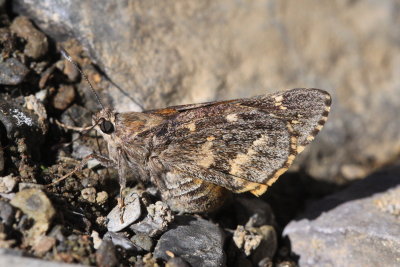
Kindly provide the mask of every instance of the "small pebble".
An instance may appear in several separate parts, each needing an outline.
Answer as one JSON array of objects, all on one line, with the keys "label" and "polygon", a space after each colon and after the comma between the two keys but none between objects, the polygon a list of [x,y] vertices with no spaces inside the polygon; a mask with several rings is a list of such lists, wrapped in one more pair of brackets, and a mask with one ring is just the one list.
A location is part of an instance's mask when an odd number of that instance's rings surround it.
[{"label": "small pebble", "polygon": [[82,198],[86,200],[91,203],[95,203],[96,201],[96,189],[93,187],[88,187],[90,188],[85,188],[81,190],[81,192]]},{"label": "small pebble", "polygon": [[36,255],[41,256],[48,252],[49,251],[54,247],[56,243],[56,239],[52,237],[46,236],[42,236],[37,242],[33,248],[34,251]]},{"label": "small pebble", "polygon": [[131,225],[131,229],[136,233],[142,233],[148,235],[152,237],[156,236],[166,231],[169,225],[173,220],[174,216],[168,205],[163,202],[159,201],[154,204],[152,204],[147,208],[148,214],[146,218],[140,222],[136,224]]},{"label": "small pebble", "polygon": [[242,250],[245,254],[247,256],[251,255],[252,252],[258,247],[261,242],[262,238],[262,236],[254,232],[245,229],[242,225],[238,225],[233,235],[233,240],[237,247]]},{"label": "small pebble", "polygon": [[135,234],[131,239],[132,242],[138,247],[146,251],[151,251],[151,250],[153,247],[154,246],[153,241],[148,235],[142,234]]},{"label": "small pebble", "polygon": [[98,192],[96,196],[96,203],[100,204],[104,204],[107,201],[108,197],[108,193],[104,191],[100,191],[102,192]]},{"label": "small pebble", "polygon": [[76,67],[75,68],[74,64],[67,60],[64,60],[64,64],[63,73],[68,77],[69,81],[74,82],[75,82],[79,79],[80,75],[80,73]]},{"label": "small pebble", "polygon": [[9,193],[13,191],[17,183],[16,177],[15,177],[12,175],[7,175],[9,176],[1,177],[0,178],[0,193]]},{"label": "small pebble", "polygon": [[[141,214],[141,209],[139,197],[136,193],[131,193],[124,198],[125,203],[125,207],[121,210],[121,208],[117,205],[107,216],[108,219],[107,228],[109,231],[116,232],[120,231],[130,225],[137,220],[138,220]],[[123,222],[122,224],[120,216],[122,210],[123,214]]]},{"label": "small pebble", "polygon": [[70,85],[62,85],[58,88],[57,92],[52,99],[52,104],[54,108],[60,110],[64,110],[70,106],[74,100],[76,95],[76,93],[74,87]]},{"label": "small pebble", "polygon": [[93,245],[95,249],[98,249],[100,246],[102,242],[102,239],[100,237],[98,232],[96,231],[92,231],[91,238],[92,236],[93,241]]},{"label": "small pebble", "polygon": [[15,217],[15,211],[13,207],[7,202],[2,200],[0,200],[0,222],[4,223],[6,225],[11,226],[14,221]]},{"label": "small pebble", "polygon": [[35,28],[28,18],[22,16],[18,16],[20,17],[15,18],[10,27],[11,31],[15,33],[19,37],[24,38],[27,42],[24,50],[24,54],[34,59],[38,59],[46,54],[48,50],[48,41],[46,35]]},{"label": "small pebble", "polygon": [[97,266],[102,267],[108,267],[117,266],[119,262],[118,261],[116,254],[116,249],[113,243],[109,240],[103,240],[103,241],[98,249],[97,248],[96,254],[96,258]]},{"label": "small pebble", "polygon": [[0,84],[5,85],[17,85],[21,83],[22,83],[26,76],[29,72],[29,69],[23,64],[16,59],[14,58],[9,58],[3,62],[0,63]]},{"label": "small pebble", "polygon": [[11,201],[10,204],[19,209],[29,217],[34,219],[35,223],[33,227],[30,230],[32,236],[36,237],[44,234],[48,229],[55,214],[55,210],[52,204],[44,192],[39,189],[31,188],[18,192],[15,196]]}]

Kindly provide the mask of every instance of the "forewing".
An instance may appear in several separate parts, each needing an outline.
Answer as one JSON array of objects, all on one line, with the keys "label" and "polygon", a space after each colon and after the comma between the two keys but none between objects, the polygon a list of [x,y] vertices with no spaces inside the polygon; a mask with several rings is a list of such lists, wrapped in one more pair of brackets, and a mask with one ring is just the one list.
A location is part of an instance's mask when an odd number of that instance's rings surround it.
[{"label": "forewing", "polygon": [[196,177],[220,185],[236,192],[251,191],[256,194],[262,194],[266,189],[266,185],[270,185],[284,172],[289,168],[295,157],[314,137],[322,127],[326,120],[330,104],[330,95],[319,89],[293,89],[288,91],[265,96],[216,103],[189,109],[177,113],[159,133],[155,135],[154,150],[158,155],[159,160],[170,170],[177,170],[191,177]]}]

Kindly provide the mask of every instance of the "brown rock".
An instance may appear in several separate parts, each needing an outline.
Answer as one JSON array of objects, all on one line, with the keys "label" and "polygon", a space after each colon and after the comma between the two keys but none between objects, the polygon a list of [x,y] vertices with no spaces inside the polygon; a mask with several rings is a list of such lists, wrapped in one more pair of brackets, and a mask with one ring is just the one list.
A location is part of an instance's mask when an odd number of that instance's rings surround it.
[{"label": "brown rock", "polygon": [[15,33],[18,36],[26,40],[27,42],[24,52],[26,55],[35,59],[38,59],[43,56],[47,52],[48,48],[48,44],[47,37],[41,32],[35,28],[28,18],[23,16],[18,16],[20,17],[15,18],[11,26],[11,31]]},{"label": "brown rock", "polygon": [[74,87],[69,85],[61,85],[57,92],[52,99],[53,107],[59,110],[64,110],[70,106],[74,100],[76,95]]}]

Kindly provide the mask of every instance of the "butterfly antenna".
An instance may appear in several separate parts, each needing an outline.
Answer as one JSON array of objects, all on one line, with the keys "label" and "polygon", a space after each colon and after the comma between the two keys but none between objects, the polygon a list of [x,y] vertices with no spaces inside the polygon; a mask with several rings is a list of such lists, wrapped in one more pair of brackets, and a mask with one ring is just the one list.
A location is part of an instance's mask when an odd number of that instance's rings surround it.
[{"label": "butterfly antenna", "polygon": [[100,99],[99,95],[97,93],[93,87],[91,83],[88,78],[78,65],[71,57],[66,50],[62,47],[60,47],[60,51],[64,58],[65,58],[70,62],[71,62],[84,78],[89,85],[96,98],[102,109],[104,109],[104,106]]}]

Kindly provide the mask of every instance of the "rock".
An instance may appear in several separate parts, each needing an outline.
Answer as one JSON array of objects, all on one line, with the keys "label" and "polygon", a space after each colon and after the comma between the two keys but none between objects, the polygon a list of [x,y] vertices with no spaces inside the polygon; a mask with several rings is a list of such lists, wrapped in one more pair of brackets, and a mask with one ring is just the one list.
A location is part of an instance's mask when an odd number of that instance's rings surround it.
[{"label": "rock", "polygon": [[116,246],[122,247],[123,249],[128,250],[138,251],[138,249],[132,241],[123,234],[122,233],[108,232],[103,236],[103,243],[105,239],[106,240],[109,240]]},{"label": "rock", "polygon": [[265,258],[269,258],[272,259],[276,251],[278,243],[276,233],[272,226],[266,225],[259,227],[244,227],[239,224],[233,235],[233,240],[237,247],[244,252],[246,256],[251,256],[252,261],[256,265]]},{"label": "rock", "polygon": [[48,49],[48,44],[47,37],[41,32],[35,28],[28,18],[22,16],[18,16],[20,17],[15,18],[11,25],[11,31],[15,33],[19,37],[24,38],[27,42],[24,50],[24,54],[34,59],[38,59],[46,54]]},{"label": "rock", "polygon": [[284,230],[284,234],[289,238],[293,252],[299,256],[299,266],[394,266],[398,265],[400,256],[400,227],[399,223],[400,207],[400,187],[399,183],[400,167],[396,166],[379,172],[353,184],[344,190],[329,196],[308,206],[305,212],[298,218],[289,223]]},{"label": "rock", "polygon": [[174,217],[168,205],[158,200],[155,204],[151,204],[147,209],[148,214],[145,219],[140,222],[136,224],[131,225],[131,229],[137,234],[142,233],[148,235],[152,237],[156,236],[166,231],[170,223],[173,221]]},{"label": "rock", "polygon": [[176,216],[175,220],[170,227],[170,230],[164,233],[159,240],[154,251],[154,257],[163,259],[165,261],[169,259],[167,251],[172,252],[174,255],[182,258],[192,266],[224,266],[225,262],[225,254],[223,249],[224,241],[224,234],[221,228],[211,222],[198,218],[186,216]]},{"label": "rock", "polygon": [[45,128],[44,130],[37,115],[16,103],[11,99],[5,97],[0,99],[0,123],[2,123],[6,131],[7,138],[14,141],[12,142],[18,145],[17,151],[21,154],[19,158],[16,158],[14,163],[23,162],[21,158],[31,158],[35,160],[40,160],[40,148],[44,141]]},{"label": "rock", "polygon": [[69,81],[74,82],[75,82],[79,79],[80,75],[80,73],[77,68],[76,68],[74,64],[67,60],[64,60],[64,64],[63,73],[67,76]]},{"label": "rock", "polygon": [[98,192],[96,196],[96,203],[100,204],[104,204],[108,199],[108,193],[105,191],[100,191],[102,192]]},{"label": "rock", "polygon": [[42,235],[47,231],[52,220],[55,214],[55,210],[49,199],[47,197],[42,191],[38,189],[32,188],[33,189],[28,189],[18,192],[15,196],[11,201],[10,204],[19,209],[35,221],[34,226],[30,230],[30,236],[35,237]]},{"label": "rock", "polygon": [[24,97],[25,103],[25,107],[29,110],[33,111],[37,118],[40,129],[42,130],[44,134],[46,133],[48,129],[48,125],[47,120],[48,118],[46,109],[43,104],[41,100],[36,97],[36,95],[31,95]]},{"label": "rock", "polygon": [[[113,209],[107,216],[108,219],[107,228],[109,231],[116,232],[120,231],[126,227],[130,225],[137,220],[138,220],[141,214],[141,209],[139,197],[136,193],[129,193],[124,199],[125,203],[125,207],[121,210],[121,209],[118,205],[115,207]],[[123,222],[121,222],[121,211],[123,212]]]},{"label": "rock", "polygon": [[74,87],[71,85],[62,85],[58,88],[57,92],[52,99],[52,104],[54,108],[60,110],[64,110],[68,108],[72,103],[74,100],[76,95]]},{"label": "rock", "polygon": [[108,267],[117,266],[119,262],[118,261],[116,254],[116,249],[114,245],[111,241],[107,240],[104,240],[101,244],[99,248],[96,252],[96,258],[97,266],[104,267]]},{"label": "rock", "polygon": [[96,189],[93,187],[88,187],[90,188],[85,188],[81,190],[81,192],[82,198],[86,200],[91,203],[95,203],[96,201]]},{"label": "rock", "polygon": [[92,236],[93,242],[93,247],[97,250],[100,246],[102,242],[102,239],[100,237],[98,232],[96,231],[92,231],[91,238]]},{"label": "rock", "polygon": [[268,262],[267,260],[268,258],[270,263],[271,262],[277,250],[278,244],[278,240],[277,235],[275,230],[272,226],[268,225],[264,225],[256,228],[256,233],[258,233],[262,238],[262,239],[259,245],[251,255],[251,259],[254,265],[262,266],[264,264],[261,262]]},{"label": "rock", "polygon": [[274,215],[270,205],[261,199],[257,198],[248,198],[240,196],[236,196],[235,199],[237,203],[235,208],[238,212],[236,213],[237,217],[237,222],[242,225],[247,224],[252,227],[257,227],[263,225],[274,225],[276,224]]},{"label": "rock", "polygon": [[13,207],[7,202],[2,200],[0,200],[0,222],[3,223],[8,226],[11,226],[14,221],[15,217],[15,211]]},{"label": "rock", "polygon": [[0,193],[9,193],[13,191],[17,183],[17,178],[12,175],[11,174],[9,175],[4,177],[0,177]]},{"label": "rock", "polygon": [[41,256],[42,256],[49,251],[54,247],[56,243],[56,239],[52,237],[46,236],[42,236],[37,242],[33,248],[34,251],[36,255]]},{"label": "rock", "polygon": [[4,61],[5,62],[0,62],[0,84],[5,85],[17,85],[21,83],[22,83],[26,76],[29,72],[29,69],[23,64],[16,59],[14,58],[9,58]]},{"label": "rock", "polygon": [[153,247],[154,246],[153,241],[148,235],[144,234],[135,234],[131,239],[131,240],[135,245],[135,246],[140,248],[144,250],[150,252]]},{"label": "rock", "polygon": [[238,226],[233,235],[233,240],[238,248],[243,250],[246,256],[252,255],[251,254],[251,252],[257,248],[261,242],[262,238],[262,236],[250,231],[246,230],[243,226],[239,225]]},{"label": "rock", "polygon": [[132,97],[147,108],[159,108],[172,104],[193,103],[218,99],[229,99],[247,97],[277,90],[281,88],[312,87],[327,89],[333,95],[333,107],[328,122],[317,138],[296,161],[296,167],[301,167],[314,177],[335,182],[341,177],[349,174],[348,168],[341,169],[343,165],[356,164],[360,168],[351,170],[350,179],[368,172],[397,156],[400,146],[400,126],[392,122],[397,120],[399,101],[399,91],[397,73],[400,57],[400,48],[392,37],[398,35],[397,24],[399,13],[392,13],[398,0],[387,0],[383,5],[375,1],[332,1],[327,5],[308,0],[284,2],[276,0],[243,1],[231,1],[227,0],[189,3],[183,0],[167,2],[140,1],[129,5],[127,0],[115,4],[105,0],[84,5],[65,0],[56,2],[49,0],[18,0],[11,2],[15,12],[29,16],[47,33],[59,40],[67,35],[76,37],[85,47],[111,80],[121,88],[107,88],[118,111],[133,111],[138,106],[131,102]]}]

